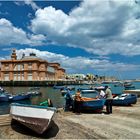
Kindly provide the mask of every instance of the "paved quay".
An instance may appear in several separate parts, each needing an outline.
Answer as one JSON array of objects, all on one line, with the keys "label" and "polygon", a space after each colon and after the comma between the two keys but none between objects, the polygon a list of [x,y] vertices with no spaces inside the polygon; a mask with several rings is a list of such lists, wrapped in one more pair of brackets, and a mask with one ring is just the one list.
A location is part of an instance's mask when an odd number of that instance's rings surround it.
[{"label": "paved quay", "polygon": [[46,132],[42,135],[35,134],[34,132],[15,121],[11,121],[11,117],[8,115],[2,115],[0,118],[0,139],[42,139],[46,138],[55,139],[140,139],[140,99],[138,99],[138,101],[136,105],[125,107],[116,107],[118,106],[113,107],[113,114],[109,115],[92,113],[82,113],[81,115],[77,115],[71,112],[64,112],[61,110],[58,111],[53,119],[52,128],[51,128]]}]

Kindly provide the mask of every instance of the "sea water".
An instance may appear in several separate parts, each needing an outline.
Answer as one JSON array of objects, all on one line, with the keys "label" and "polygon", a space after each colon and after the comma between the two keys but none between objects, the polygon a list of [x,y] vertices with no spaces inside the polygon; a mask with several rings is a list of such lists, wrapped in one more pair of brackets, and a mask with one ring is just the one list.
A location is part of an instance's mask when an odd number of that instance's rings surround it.
[{"label": "sea water", "polygon": [[[16,102],[24,104],[40,105],[39,104],[39,103],[44,101],[48,99],[49,97],[52,101],[53,105],[54,106],[58,108],[63,107],[65,103],[65,99],[64,98],[61,94],[61,91],[58,89],[53,89],[53,87],[40,87],[40,90],[39,91],[43,94],[34,96],[33,97],[27,100],[17,101]],[[103,86],[107,85],[111,88],[112,92],[112,93],[121,94],[123,92],[124,88],[125,87],[121,86],[115,87],[114,84],[98,84],[96,85],[79,85],[75,86],[76,90],[75,89],[75,93],[78,88],[88,88],[92,86]],[[4,89],[10,93],[14,94],[19,93],[25,92],[29,91],[29,87],[4,87]],[[10,106],[11,102],[0,102],[0,115],[4,114],[8,114],[10,109]],[[135,87],[135,89],[140,89],[140,82],[136,82],[132,83]]]}]

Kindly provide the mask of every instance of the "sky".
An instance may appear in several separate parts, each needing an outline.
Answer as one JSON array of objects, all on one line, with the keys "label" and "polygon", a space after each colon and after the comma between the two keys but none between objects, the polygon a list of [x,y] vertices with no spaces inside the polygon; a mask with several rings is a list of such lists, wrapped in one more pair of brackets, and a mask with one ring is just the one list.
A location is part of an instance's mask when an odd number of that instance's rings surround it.
[{"label": "sky", "polygon": [[119,79],[140,79],[140,0],[81,0],[73,1],[65,0],[62,1],[56,0],[37,1],[29,0],[23,1],[0,1],[0,59],[10,59],[11,51],[15,47],[19,59],[21,58],[22,54],[29,55],[29,53],[36,53],[37,56],[50,62],[59,62],[63,68],[66,69],[66,73],[81,73],[86,74],[90,73],[103,76],[115,76]]}]

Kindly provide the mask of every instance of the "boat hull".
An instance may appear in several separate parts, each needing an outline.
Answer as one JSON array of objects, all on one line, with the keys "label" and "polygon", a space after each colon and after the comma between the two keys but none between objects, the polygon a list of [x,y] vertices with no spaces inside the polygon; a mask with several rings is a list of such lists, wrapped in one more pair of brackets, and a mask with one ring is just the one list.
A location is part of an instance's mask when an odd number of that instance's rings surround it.
[{"label": "boat hull", "polygon": [[7,97],[0,97],[0,101],[9,101],[9,98]]},{"label": "boat hull", "polygon": [[45,132],[48,128],[49,127],[53,116],[56,110],[55,108],[46,107],[42,106],[26,105],[20,104],[14,103],[16,104],[11,104],[10,115],[11,113],[12,118],[16,120],[22,124],[36,132],[36,133],[41,134]]},{"label": "boat hull", "polygon": [[3,102],[9,101],[9,96],[7,95],[2,94],[4,95],[0,95],[0,101],[5,101]]},{"label": "boat hull", "polygon": [[126,98],[122,99],[113,99],[113,105],[122,105],[126,106],[127,105],[136,104],[137,100],[137,96],[133,94],[129,94]]},{"label": "boat hull", "polygon": [[103,108],[105,103],[105,99],[95,99],[97,100],[93,99],[95,100],[86,101],[82,101],[82,110],[93,110],[91,111],[102,110]]},{"label": "boat hull", "polygon": [[16,101],[28,99],[31,97],[28,95],[17,95],[13,96],[10,100],[12,101]]}]

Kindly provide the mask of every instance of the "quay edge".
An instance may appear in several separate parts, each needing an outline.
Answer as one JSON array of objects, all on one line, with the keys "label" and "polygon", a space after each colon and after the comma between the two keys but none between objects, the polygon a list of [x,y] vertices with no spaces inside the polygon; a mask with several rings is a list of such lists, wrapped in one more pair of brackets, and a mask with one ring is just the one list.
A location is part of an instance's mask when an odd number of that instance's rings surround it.
[{"label": "quay edge", "polygon": [[0,85],[3,86],[47,86],[62,85],[81,85],[82,83],[78,81],[58,81],[51,80],[47,81],[0,81]]}]

